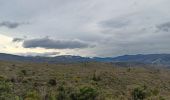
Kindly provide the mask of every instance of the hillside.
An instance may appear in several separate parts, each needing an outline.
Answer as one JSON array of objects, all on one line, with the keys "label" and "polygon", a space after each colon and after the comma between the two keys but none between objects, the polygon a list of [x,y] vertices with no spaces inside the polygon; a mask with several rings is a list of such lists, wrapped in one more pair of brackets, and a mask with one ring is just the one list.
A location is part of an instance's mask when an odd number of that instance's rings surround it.
[{"label": "hillside", "polygon": [[96,63],[92,62],[86,63],[59,64],[37,63],[10,62],[0,61],[0,100],[60,100],[170,100],[170,70],[166,69],[156,68],[142,65],[134,66],[133,65],[124,67],[123,65],[117,64],[115,65],[111,63]]}]

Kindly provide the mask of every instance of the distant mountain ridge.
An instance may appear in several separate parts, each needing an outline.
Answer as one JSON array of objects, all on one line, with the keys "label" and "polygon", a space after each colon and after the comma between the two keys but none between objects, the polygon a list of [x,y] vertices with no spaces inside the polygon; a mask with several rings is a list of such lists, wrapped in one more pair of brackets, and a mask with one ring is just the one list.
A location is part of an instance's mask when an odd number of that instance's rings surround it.
[{"label": "distant mountain ridge", "polygon": [[170,54],[150,54],[142,55],[144,54],[140,54],[136,55],[126,55],[113,58],[113,61],[116,62],[116,61],[121,62],[138,62],[152,64],[162,64],[169,65],[170,63]]},{"label": "distant mountain ridge", "polygon": [[59,62],[64,63],[68,63],[77,62],[81,62],[90,61],[91,59],[87,57],[75,56],[69,56],[71,55],[63,56],[50,57],[46,57],[34,56],[36,57],[30,56],[23,56],[8,54],[0,53],[0,60],[5,61],[18,61],[33,62],[41,62],[56,63],[61,63]]},{"label": "distant mountain ridge", "polygon": [[0,53],[0,60],[7,61],[18,61],[35,62],[40,62],[57,63],[66,63],[83,62],[88,62],[92,61],[99,62],[134,62],[150,64],[159,64],[170,65],[170,54],[150,54],[142,55],[144,54],[132,55],[126,55],[115,57],[107,57],[103,58],[99,57],[92,57],[94,58],[87,57],[75,56],[67,55],[63,56],[49,57],[40,57],[36,56],[38,57],[25,56],[21,56],[9,54]]}]

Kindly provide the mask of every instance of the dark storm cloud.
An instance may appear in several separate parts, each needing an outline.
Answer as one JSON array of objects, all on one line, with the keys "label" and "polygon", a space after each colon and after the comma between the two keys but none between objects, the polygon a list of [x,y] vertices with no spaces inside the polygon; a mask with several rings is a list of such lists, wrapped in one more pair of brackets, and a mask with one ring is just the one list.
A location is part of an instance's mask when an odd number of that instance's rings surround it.
[{"label": "dark storm cloud", "polygon": [[23,47],[28,48],[34,48],[39,47],[49,49],[69,49],[82,48],[86,48],[90,46],[89,44],[82,41],[76,40],[55,40],[47,38],[43,38],[39,39],[25,40],[23,43]]},{"label": "dark storm cloud", "polygon": [[12,42],[20,42],[25,40],[21,38],[13,38]]},{"label": "dark storm cloud", "polygon": [[14,22],[8,21],[2,21],[4,22],[0,22],[0,27],[6,27],[12,29],[16,28],[24,24],[27,24],[25,23]]},{"label": "dark storm cloud", "polygon": [[170,22],[166,22],[166,23],[161,24],[157,26],[158,30],[160,31],[169,32],[170,30]]}]

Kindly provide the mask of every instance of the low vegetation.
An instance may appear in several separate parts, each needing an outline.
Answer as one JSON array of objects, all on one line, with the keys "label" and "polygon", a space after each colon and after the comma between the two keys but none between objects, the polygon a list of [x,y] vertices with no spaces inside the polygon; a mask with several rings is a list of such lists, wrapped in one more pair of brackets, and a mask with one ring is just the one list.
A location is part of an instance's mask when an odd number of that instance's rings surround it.
[{"label": "low vegetation", "polygon": [[125,67],[120,65],[118,66],[111,63],[99,63],[91,62],[87,63],[63,64],[57,64],[35,63],[30,63],[8,62],[4,62],[0,61],[0,100],[170,100],[170,70],[166,68],[157,68],[146,66],[138,66],[140,65]]}]

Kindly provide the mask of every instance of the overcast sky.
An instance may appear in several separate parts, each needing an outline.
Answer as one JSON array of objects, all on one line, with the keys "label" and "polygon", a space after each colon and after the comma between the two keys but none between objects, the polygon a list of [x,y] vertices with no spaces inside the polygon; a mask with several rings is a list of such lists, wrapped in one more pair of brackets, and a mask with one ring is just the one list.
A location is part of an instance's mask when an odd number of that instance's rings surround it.
[{"label": "overcast sky", "polygon": [[74,55],[89,56],[91,57],[96,56],[105,57],[109,57],[127,54],[135,54],[166,53],[170,53],[170,0],[0,0],[0,51],[3,53],[7,53],[25,55],[40,55],[44,56],[67,55]]}]

